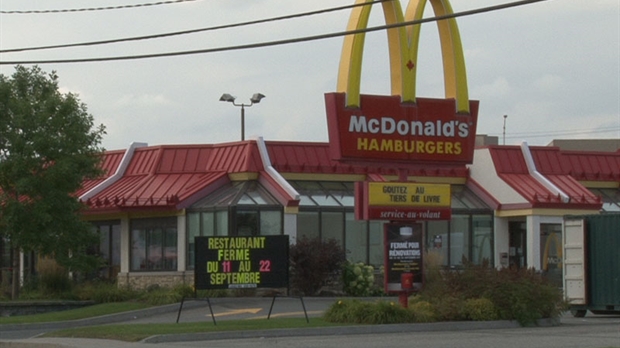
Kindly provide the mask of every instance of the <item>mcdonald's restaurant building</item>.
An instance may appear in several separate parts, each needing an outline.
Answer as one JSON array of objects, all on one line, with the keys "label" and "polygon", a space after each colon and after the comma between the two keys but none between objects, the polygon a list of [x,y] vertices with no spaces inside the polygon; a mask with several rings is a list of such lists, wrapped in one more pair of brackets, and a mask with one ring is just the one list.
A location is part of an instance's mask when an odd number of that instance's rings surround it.
[{"label": "mcdonald's restaurant building", "polygon": [[558,263],[561,256],[560,243],[564,215],[595,214],[620,211],[620,152],[568,151],[555,147],[504,146],[490,145],[476,147],[473,164],[456,166],[434,165],[389,166],[345,164],[331,159],[329,143],[266,141],[259,139],[220,144],[149,146],[135,142],[126,150],[106,151],[103,163],[106,175],[98,180],[86,182],[79,196],[89,207],[83,214],[102,235],[99,251],[107,264],[100,275],[140,289],[152,284],[167,286],[182,282],[193,284],[194,254],[194,237],[199,236],[235,236],[288,235],[291,243],[303,237],[337,240],[347,250],[347,259],[379,266],[383,264],[383,226],[389,219],[359,220],[356,216],[356,183],[402,181],[404,175],[407,182],[448,185],[450,198],[449,220],[421,216],[426,250],[439,253],[441,264],[447,268],[460,268],[465,259],[478,265],[486,260],[494,267],[530,267],[561,275]]}]

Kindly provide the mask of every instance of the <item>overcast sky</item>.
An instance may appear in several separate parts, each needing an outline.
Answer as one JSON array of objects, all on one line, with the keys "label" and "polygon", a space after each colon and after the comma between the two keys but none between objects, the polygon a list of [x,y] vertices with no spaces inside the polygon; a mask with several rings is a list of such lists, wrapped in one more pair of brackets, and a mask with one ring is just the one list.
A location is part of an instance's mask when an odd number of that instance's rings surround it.
[{"label": "overcast sky", "polygon": [[[57,71],[63,91],[77,93],[98,124],[104,124],[108,130],[102,144],[108,150],[126,148],[132,141],[145,142],[150,145],[240,141],[240,108],[218,100],[223,93],[235,95],[238,103],[249,103],[249,98],[257,91],[267,96],[262,102],[246,109],[246,140],[260,135],[267,140],[328,141],[324,94],[335,90],[343,37],[322,40],[269,47],[170,57],[106,62],[38,64],[46,71]],[[457,18],[465,53],[470,98],[480,101],[478,133],[499,136],[500,145],[504,140],[503,129],[506,114],[505,144],[547,145],[552,139],[620,138],[620,0],[549,0],[513,8]],[[275,0],[200,0],[153,6],[109,10],[30,14],[5,13],[13,11],[74,9],[152,3],[156,0],[0,0],[0,46],[1,50],[123,38],[211,27],[354,4],[354,0],[279,1]],[[0,54],[1,62],[107,57],[198,50],[296,38],[345,31],[350,9],[331,13],[249,26],[155,39],[103,45]],[[444,98],[439,42],[435,23],[423,24],[419,54],[417,90],[419,97]],[[362,76],[362,94],[390,94],[387,48],[385,31],[367,33]],[[511,2],[507,0],[451,0],[454,11],[459,12]],[[384,25],[381,5],[374,5],[370,26]],[[0,74],[12,75],[13,65],[0,65]],[[429,4],[425,17],[433,16]]]}]

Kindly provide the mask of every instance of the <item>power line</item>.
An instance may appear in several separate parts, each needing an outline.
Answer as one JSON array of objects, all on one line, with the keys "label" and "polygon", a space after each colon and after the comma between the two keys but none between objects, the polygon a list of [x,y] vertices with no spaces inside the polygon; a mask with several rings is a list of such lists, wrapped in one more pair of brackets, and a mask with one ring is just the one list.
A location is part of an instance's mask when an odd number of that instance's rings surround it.
[{"label": "power line", "polygon": [[364,29],[340,32],[311,36],[241,45],[196,50],[149,54],[129,56],[122,56],[91,58],[63,59],[23,61],[0,61],[0,65],[53,64],[77,63],[131,60],[168,57],[210,53],[258,48],[275,46],[320,40],[354,34],[371,32],[388,29],[437,21],[499,10],[540,2],[549,1],[547,0],[523,0],[514,2],[461,12],[440,16],[405,22],[388,25],[377,26]]},{"label": "power line", "polygon": [[301,17],[327,13],[362,6],[366,6],[391,0],[377,0],[367,3],[349,5],[313,11],[289,15],[257,20],[218,26],[181,31],[143,36],[123,38],[79,43],[52,45],[36,47],[7,49],[0,50],[0,53],[8,53],[39,50],[83,46],[87,46],[134,41],[151,39],[182,35],[201,32],[218,30],[264,23]]},{"label": "power line", "polygon": [[[582,130],[567,130],[563,131],[543,132],[534,132],[530,133],[526,132],[516,133],[507,133],[506,137],[507,139],[526,138],[539,138],[559,136],[575,135],[598,134],[603,133],[620,132],[620,127],[618,128],[603,129],[591,130],[591,131],[580,129]],[[495,136],[499,136],[499,134],[492,133],[488,135]]]},{"label": "power line", "polygon": [[127,5],[109,6],[105,7],[83,8],[68,9],[50,10],[18,10],[6,11],[0,10],[0,14],[41,14],[56,13],[79,12],[98,11],[123,9],[154,6],[185,2],[200,1],[198,0],[169,0],[167,1],[161,1],[153,3],[147,3]]}]

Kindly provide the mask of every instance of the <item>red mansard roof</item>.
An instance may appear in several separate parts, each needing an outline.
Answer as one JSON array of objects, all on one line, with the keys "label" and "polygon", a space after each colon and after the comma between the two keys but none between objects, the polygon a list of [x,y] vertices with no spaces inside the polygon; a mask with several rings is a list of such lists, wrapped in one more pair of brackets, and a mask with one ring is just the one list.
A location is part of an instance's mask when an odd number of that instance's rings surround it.
[{"label": "red mansard roof", "polygon": [[[258,172],[263,170],[258,150],[254,142],[239,143],[214,145],[173,145],[137,148],[122,178],[87,200],[87,204],[92,208],[99,210],[138,209],[148,208],[181,209],[188,206],[225,183],[229,182],[228,173]],[[105,155],[112,156],[112,152]]]},{"label": "red mansard roof", "polygon": [[620,182],[620,150],[614,153],[606,152],[590,152],[568,151],[562,151],[561,159],[563,168],[567,169],[569,174],[578,180],[591,181],[609,181]]},{"label": "red mansard roof", "polygon": [[549,190],[533,177],[529,173],[521,148],[514,146],[489,146],[489,150],[498,176],[528,201],[533,204],[542,202],[549,203],[557,203],[561,202],[560,198]]},{"label": "red mansard roof", "polygon": [[454,166],[439,165],[435,166],[413,164],[393,166],[378,162],[368,163],[359,163],[339,162],[331,159],[329,143],[313,142],[300,142],[266,141],[269,157],[274,168],[281,173],[333,174],[358,174],[369,175],[373,174],[388,175],[399,175],[398,170],[403,166],[409,176],[467,177],[468,173],[467,169],[464,165]]},{"label": "red mansard roof", "polygon": [[595,204],[600,203],[600,199],[589,191],[589,190],[578,182],[572,175],[573,171],[570,164],[565,155],[558,147],[531,147],[530,149],[535,164],[538,171],[542,174],[558,188],[569,196],[571,200],[581,203],[590,203]]},{"label": "red mansard roof", "polygon": [[105,153],[102,160],[100,169],[101,168],[103,172],[102,176],[96,179],[86,180],[82,183],[82,188],[75,193],[75,197],[79,197],[98,185],[105,180],[114,174],[118,168],[124,155],[127,150],[117,150],[115,151],[110,151]]},{"label": "red mansard roof", "polygon": [[563,167],[560,153],[557,148],[531,147],[530,151],[537,171],[556,187],[570,198],[568,203],[563,202],[562,197],[549,189],[538,180],[530,174],[521,147],[515,146],[488,146],[498,176],[503,180],[535,207],[555,207],[559,206],[578,208],[592,208],[600,205],[600,199],[594,195],[568,174],[567,168]]}]

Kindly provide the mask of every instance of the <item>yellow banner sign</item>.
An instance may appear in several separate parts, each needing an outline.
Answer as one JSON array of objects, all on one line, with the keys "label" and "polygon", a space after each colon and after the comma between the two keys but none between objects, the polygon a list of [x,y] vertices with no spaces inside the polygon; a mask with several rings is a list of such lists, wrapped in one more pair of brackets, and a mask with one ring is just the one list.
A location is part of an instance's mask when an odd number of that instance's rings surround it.
[{"label": "yellow banner sign", "polygon": [[368,184],[368,206],[413,206],[436,207],[451,207],[451,193],[449,184],[431,184],[395,182],[373,182]]}]

